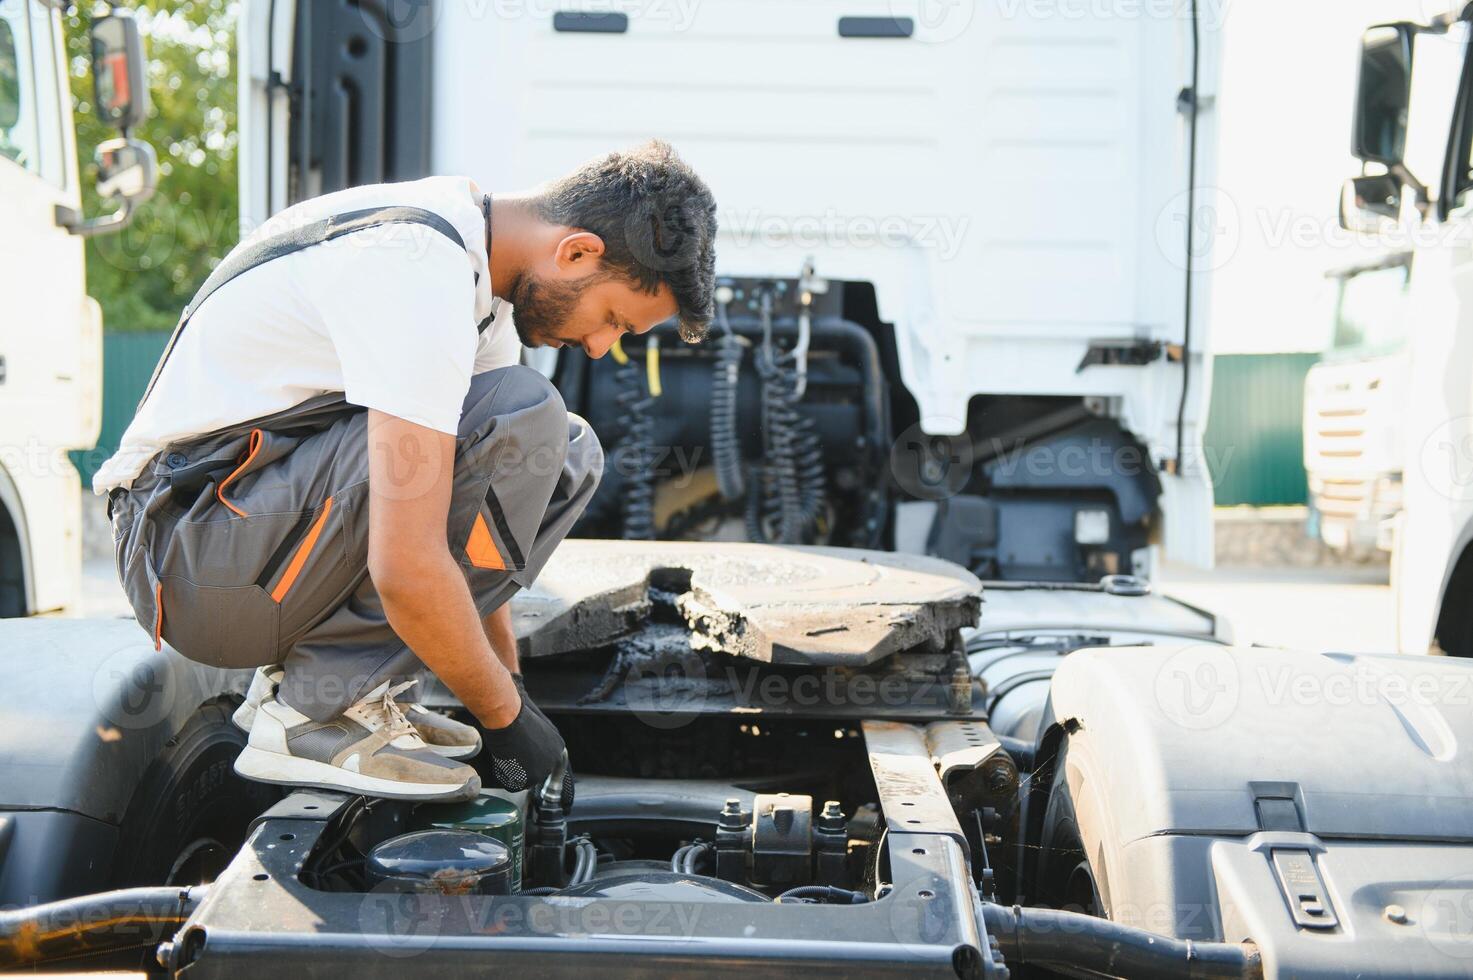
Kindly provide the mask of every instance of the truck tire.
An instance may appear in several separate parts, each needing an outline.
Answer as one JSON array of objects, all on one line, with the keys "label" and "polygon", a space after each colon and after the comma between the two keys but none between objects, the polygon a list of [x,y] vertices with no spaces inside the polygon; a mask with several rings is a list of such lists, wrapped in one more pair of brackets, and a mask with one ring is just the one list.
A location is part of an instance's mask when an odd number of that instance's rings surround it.
[{"label": "truck tire", "polygon": [[1034,894],[1037,899],[1050,907],[1100,916],[1105,915],[1094,870],[1086,854],[1073,801],[1065,778],[1068,741],[1067,736],[1060,744],[1060,751],[1055,761],[1053,779],[1043,819],[1040,856]]},{"label": "truck tire", "polygon": [[169,884],[195,884],[211,881],[227,865],[243,842],[250,822],[280,798],[279,792],[270,786],[243,780],[233,770],[234,760],[244,746],[247,737],[229,722],[233,701],[221,698],[203,705],[149,766],[133,795],[121,825],[113,875],[113,888]]}]

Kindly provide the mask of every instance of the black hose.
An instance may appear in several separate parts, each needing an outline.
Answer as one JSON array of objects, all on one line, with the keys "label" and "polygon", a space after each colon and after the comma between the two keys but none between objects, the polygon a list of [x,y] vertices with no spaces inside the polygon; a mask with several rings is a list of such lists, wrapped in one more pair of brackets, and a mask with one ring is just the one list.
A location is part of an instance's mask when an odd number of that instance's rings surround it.
[{"label": "black hose", "polygon": [[1077,912],[1000,905],[986,902],[982,904],[987,933],[996,939],[1005,958],[1011,963],[1040,965],[1065,974],[1083,977],[1109,976],[1147,979],[1185,978],[1189,980],[1262,980],[1262,954],[1253,943],[1199,942],[1180,940]]},{"label": "black hose", "polygon": [[837,887],[824,885],[810,885],[793,888],[777,896],[776,902],[803,902],[819,904],[848,905],[867,903],[870,899],[863,893]]},{"label": "black hose", "polygon": [[[776,524],[776,543],[812,543],[827,505],[822,447],[812,419],[799,410],[797,357],[792,351],[783,351],[773,339],[771,293],[763,293],[760,310],[763,328],[763,344],[755,360],[761,383],[763,427],[765,436],[763,517]],[[748,531],[753,540],[764,541],[771,539],[761,518],[755,521],[749,507]]]},{"label": "black hose", "polygon": [[133,888],[106,892],[0,913],[0,968],[28,966],[73,956],[157,945],[174,934],[206,894],[207,886],[188,888],[166,886]]},{"label": "black hose", "polygon": [[746,493],[740,437],[738,430],[738,391],[745,341],[732,331],[726,317],[726,305],[722,302],[718,307],[719,319],[724,331],[716,356],[712,379],[711,410],[709,430],[714,470],[720,495],[725,501],[741,500]]},{"label": "black hose", "polygon": [[622,496],[623,537],[630,540],[653,540],[655,536],[653,452],[652,443],[654,424],[650,411],[653,403],[640,369],[634,359],[630,359],[616,370],[615,376],[620,387],[615,399],[620,411],[618,423],[622,436],[617,449],[617,468],[622,477]]}]

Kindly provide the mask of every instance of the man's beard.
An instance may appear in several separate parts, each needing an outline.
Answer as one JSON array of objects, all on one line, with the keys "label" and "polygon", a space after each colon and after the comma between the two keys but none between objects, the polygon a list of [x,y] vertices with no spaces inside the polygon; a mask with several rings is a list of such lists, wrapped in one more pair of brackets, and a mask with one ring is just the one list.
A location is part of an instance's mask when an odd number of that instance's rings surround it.
[{"label": "man's beard", "polygon": [[571,316],[585,287],[583,283],[539,279],[527,273],[516,280],[510,291],[515,325],[521,342],[527,347],[539,347],[551,340],[561,340],[559,333]]}]

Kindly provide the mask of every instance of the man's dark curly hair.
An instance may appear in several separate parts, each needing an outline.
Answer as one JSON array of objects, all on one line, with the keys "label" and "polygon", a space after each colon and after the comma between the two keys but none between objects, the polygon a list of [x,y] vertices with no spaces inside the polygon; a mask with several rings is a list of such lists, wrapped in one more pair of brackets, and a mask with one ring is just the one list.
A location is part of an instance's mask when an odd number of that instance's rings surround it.
[{"label": "man's dark curly hair", "polygon": [[610,271],[653,295],[662,283],[669,288],[678,305],[677,318],[681,338],[691,343],[703,339],[714,312],[716,205],[713,195],[701,178],[663,141],[655,140],[591,161],[574,172],[541,188],[532,202],[536,212],[545,221],[598,234],[605,246],[603,261]]}]

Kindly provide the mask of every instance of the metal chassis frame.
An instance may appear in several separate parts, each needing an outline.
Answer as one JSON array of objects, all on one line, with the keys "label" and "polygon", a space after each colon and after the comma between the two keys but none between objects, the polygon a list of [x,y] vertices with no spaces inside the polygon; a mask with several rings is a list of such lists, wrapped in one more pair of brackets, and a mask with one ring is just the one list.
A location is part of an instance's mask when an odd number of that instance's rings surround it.
[{"label": "metal chassis frame", "polygon": [[[903,969],[917,976],[1005,977],[981,920],[979,900],[971,878],[965,842],[927,754],[921,754],[912,779],[881,780],[883,805],[906,812],[903,828],[892,824],[885,839],[892,889],[874,902],[855,906],[617,900],[552,896],[458,896],[331,892],[310,888],[297,877],[329,823],[353,798],[319,791],[296,792],[262,816],[243,847],[166,951],[171,966],[193,977],[231,977],[243,971],[290,970],[296,977],[381,976],[401,980],[406,969],[460,972],[523,968],[547,976],[586,977],[591,969],[609,975],[650,977],[682,970],[734,975],[755,970],[800,969],[819,975],[882,977]],[[922,729],[911,729],[870,744],[872,766],[878,753],[925,753]]]}]

